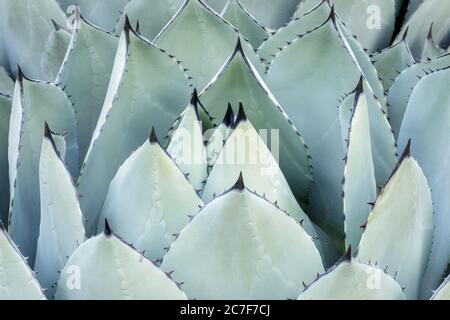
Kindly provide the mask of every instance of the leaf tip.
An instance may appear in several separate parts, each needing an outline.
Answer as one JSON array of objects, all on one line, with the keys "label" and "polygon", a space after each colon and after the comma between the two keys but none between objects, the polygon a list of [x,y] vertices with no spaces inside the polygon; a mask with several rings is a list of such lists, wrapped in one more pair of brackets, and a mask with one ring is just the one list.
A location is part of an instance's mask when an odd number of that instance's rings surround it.
[{"label": "leaf tip", "polygon": [[109,224],[107,219],[105,219],[104,234],[106,237],[110,237],[112,234],[112,232]]},{"label": "leaf tip", "polygon": [[228,103],[228,105],[226,113],[222,122],[226,127],[232,127],[234,122],[234,116],[235,118],[234,112],[232,108],[231,103]]},{"label": "leaf tip", "polygon": [[150,144],[153,144],[158,143],[158,139],[156,133],[155,127],[153,126],[152,125],[151,133],[149,139]]},{"label": "leaf tip", "polygon": [[236,182],[232,188],[232,190],[243,191],[245,188],[245,186],[242,172],[240,172],[239,176]]},{"label": "leaf tip", "polygon": [[247,117],[244,110],[244,106],[243,106],[242,102],[239,102],[239,110],[237,115],[235,121],[233,128],[235,129],[241,122],[243,122],[247,121]]}]

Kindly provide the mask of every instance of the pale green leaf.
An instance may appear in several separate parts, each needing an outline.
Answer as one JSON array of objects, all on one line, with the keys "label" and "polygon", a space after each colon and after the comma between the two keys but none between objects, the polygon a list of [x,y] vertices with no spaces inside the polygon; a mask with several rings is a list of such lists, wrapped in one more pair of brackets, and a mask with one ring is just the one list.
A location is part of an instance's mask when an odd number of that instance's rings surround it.
[{"label": "pale green leaf", "polygon": [[242,0],[229,0],[227,5],[222,13],[222,17],[233,25],[237,29],[247,38],[249,42],[254,48],[258,48],[261,43],[269,36],[269,31],[256,20],[247,10],[241,3]]},{"label": "pale green leaf", "polygon": [[26,260],[22,257],[17,248],[9,237],[1,224],[0,225],[0,300],[45,300],[45,296],[33,272],[29,267]]},{"label": "pale green leaf", "polygon": [[51,133],[47,128],[42,144],[39,168],[39,179],[41,210],[39,235],[37,246],[36,261],[34,265],[34,269],[37,273],[37,277],[42,286],[47,289],[46,294],[48,298],[52,298],[55,292],[57,281],[61,271],[65,265],[69,257],[84,240],[85,235],[83,223],[83,217],[79,205],[73,181],[63,162],[59,157]]},{"label": "pale green leaf", "polygon": [[182,117],[178,126],[174,131],[167,149],[168,154],[173,158],[175,162],[191,183],[195,189],[200,193],[203,188],[204,184],[208,175],[207,170],[207,157],[206,150],[203,139],[203,131],[201,122],[198,111],[199,103],[196,90],[188,107],[184,112]]},{"label": "pale green leaf", "polygon": [[243,109],[240,109],[238,117],[239,123],[235,125],[233,132],[227,140],[214,165],[206,183],[202,196],[202,199],[207,203],[211,202],[215,198],[231,188],[242,173],[247,188],[264,197],[269,202],[274,203],[298,222],[301,222],[306,232],[313,238],[317,238],[317,234],[311,222],[296,200],[285,177],[281,171],[275,159],[266,145],[264,141],[249,121],[242,116]]},{"label": "pale green leaf", "polygon": [[[189,73],[193,78],[193,84],[200,91],[206,86],[220,69],[232,52],[240,35],[231,24],[226,21],[200,0],[186,0],[178,12],[155,39],[156,44],[180,60],[185,68],[189,69]],[[244,50],[260,73],[265,72],[265,67],[250,44],[244,41]]]},{"label": "pale green leaf", "polygon": [[9,96],[5,96],[0,93],[0,220],[5,226],[8,225],[8,217],[10,188],[9,184],[8,169],[8,140],[10,117],[12,100]]},{"label": "pale green leaf", "polygon": [[41,60],[41,68],[44,73],[53,81],[57,78],[68,48],[70,43],[71,38],[71,34],[66,30],[62,27],[54,23],[54,28],[51,32],[47,40],[44,47],[44,53]]},{"label": "pale green leaf", "polygon": [[163,260],[162,269],[168,272],[173,272],[172,277],[179,282],[183,282],[182,288],[190,299],[279,299],[296,298],[302,290],[303,282],[307,283],[312,281],[318,272],[323,272],[321,258],[312,240],[298,223],[268,202],[244,188],[241,179],[234,189],[217,198],[206,206],[180,234]]},{"label": "pale green leaf", "polygon": [[110,183],[118,169],[134,150],[141,146],[148,137],[150,130],[154,125],[160,137],[164,137],[175,120],[188,104],[190,99],[190,90],[189,82],[180,65],[173,59],[161,50],[138,35],[127,24],[121,37],[109,86],[105,100],[78,182],[78,190],[82,198],[80,200],[82,210],[87,220],[86,225],[86,234],[93,234],[97,227],[99,214]]},{"label": "pale green leaf", "polygon": [[414,59],[405,40],[403,40],[391,46],[372,56],[372,60],[374,64],[381,79],[381,81],[385,90],[388,91],[391,87],[398,75],[402,72],[409,67],[415,63]]},{"label": "pale green leaf", "polygon": [[326,1],[319,1],[320,4],[311,8],[311,11],[306,12],[304,16],[302,15],[293,19],[285,26],[280,28],[265,41],[261,45],[258,50],[258,54],[265,63],[270,64],[270,63],[281,48],[290,44],[293,40],[318,26],[324,22],[330,14],[330,7]]},{"label": "pale green leaf", "polygon": [[82,162],[88,149],[92,135],[98,120],[109,83],[114,60],[115,51],[117,47],[118,39],[114,36],[96,28],[84,19],[77,9],[75,19],[75,29],[71,40],[70,47],[57,80],[58,85],[63,88],[73,104],[76,118],[80,153],[80,162]]},{"label": "pale green leaf", "polygon": [[170,20],[184,2],[183,0],[167,0],[163,1],[159,0],[131,0],[125,7],[124,11],[115,29],[118,33],[122,30],[125,22],[125,16],[128,16],[132,25],[135,26],[139,20],[140,33],[149,40],[152,41]]},{"label": "pale green leaf", "polygon": [[23,71],[30,77],[42,80],[55,80],[42,69],[41,62],[46,51],[47,40],[54,30],[52,19],[59,25],[66,25],[66,17],[64,13],[60,8],[56,0],[2,0],[1,4],[0,19],[0,39],[4,42],[4,46],[8,63],[8,70],[15,74],[17,73],[17,66],[20,65]]},{"label": "pale green leaf", "polygon": [[11,201],[10,210],[9,231],[13,239],[24,255],[30,258],[31,265],[33,265],[39,229],[40,214],[39,185],[39,161],[44,130],[44,124],[46,120],[55,132],[65,133],[66,147],[65,159],[72,175],[76,175],[78,168],[78,147],[74,112],[71,104],[62,90],[52,83],[40,82],[26,79],[19,70],[19,76],[16,82],[11,114],[8,154],[9,158],[9,174]]},{"label": "pale green leaf", "polygon": [[348,52],[344,47],[333,15],[319,27],[296,39],[277,54],[268,71],[267,78],[267,83],[293,123],[301,133],[309,147],[312,158],[314,170],[314,184],[312,194],[310,198],[310,214],[324,231],[336,234],[343,240],[343,232],[341,186],[342,174],[344,170],[344,163],[345,149],[342,143],[341,131],[337,107],[339,98],[345,93],[352,91],[355,87],[361,75]]},{"label": "pale green leaf", "polygon": [[431,194],[425,175],[417,162],[410,155],[408,146],[391,178],[381,192],[368,219],[359,247],[357,258],[364,263],[374,263],[382,268],[387,268],[387,272],[394,277],[405,290],[405,296],[409,299],[418,299],[420,285],[428,259],[432,243],[433,225],[433,210]]},{"label": "pale green leaf", "polygon": [[450,147],[449,143],[450,121],[450,94],[448,88],[450,81],[450,70],[446,69],[424,77],[416,86],[411,96],[400,131],[399,144],[400,148],[404,146],[408,139],[412,139],[412,153],[422,167],[431,187],[434,209],[435,226],[430,259],[422,284],[421,297],[427,299],[440,283],[445,272],[450,258],[450,170]]},{"label": "pale green leaf", "polygon": [[[61,274],[57,288],[56,299],[61,300],[180,300],[186,300],[185,295],[169,277],[138,252],[115,236],[107,232],[86,241],[72,254]],[[73,279],[78,276],[79,283]]]},{"label": "pale green leaf", "polygon": [[430,27],[433,23],[434,37],[437,44],[446,48],[450,44],[448,36],[450,32],[450,4],[448,1],[436,0],[427,0],[422,3],[403,26],[401,31],[398,36],[398,37],[402,38],[407,31],[406,40],[415,58],[420,59]]},{"label": "pale green leaf", "polygon": [[[286,114],[263,80],[238,42],[233,53],[205,90],[200,95],[202,101],[213,118],[220,120],[224,117],[228,103],[232,104],[237,112],[238,103],[243,104],[246,115],[252,124],[261,135],[265,136],[266,144],[270,147],[298,200],[302,202],[302,205],[307,203],[313,180],[308,150],[301,135]],[[271,144],[268,144],[270,138]]]},{"label": "pale green leaf", "polygon": [[80,8],[83,15],[87,20],[92,22],[95,25],[104,30],[112,32],[114,29],[125,7],[130,0],[77,0],[76,3]]},{"label": "pale green leaf", "polygon": [[405,297],[399,284],[389,275],[378,268],[356,262],[350,258],[342,261],[314,282],[299,296],[299,300],[405,300]]},{"label": "pale green leaf", "polygon": [[446,54],[447,51],[439,46],[434,40],[433,37],[433,23],[430,28],[429,33],[427,37],[426,42],[423,49],[421,57],[422,60],[427,59],[429,59],[439,57],[445,54]]},{"label": "pale green leaf", "polygon": [[390,89],[388,94],[389,114],[390,122],[396,138],[398,138],[398,136],[408,102],[415,86],[416,86],[422,77],[431,72],[445,68],[450,67],[450,54],[446,54],[446,55],[433,59],[420,62],[403,71],[398,77]]},{"label": "pale green leaf", "polygon": [[153,260],[158,260],[163,257],[167,249],[175,239],[182,229],[199,210],[204,205],[192,186],[170,157],[155,140],[153,133],[151,139],[133,153],[119,169],[110,186],[102,212],[102,217],[99,222],[98,230],[102,231],[105,217],[116,234],[131,244],[139,251],[143,251],[145,256]]},{"label": "pale green leaf", "polygon": [[273,29],[277,29],[285,24],[289,22],[298,6],[301,0],[239,0],[242,4],[261,24],[265,26]]},{"label": "pale green leaf", "polygon": [[343,184],[343,210],[345,218],[344,227],[346,238],[346,246],[353,246],[355,249],[359,243],[363,231],[361,227],[365,222],[371,210],[370,203],[376,199],[376,185],[374,167],[372,155],[369,114],[367,102],[364,94],[361,91],[356,93],[357,97],[354,105],[348,137],[348,143]]}]

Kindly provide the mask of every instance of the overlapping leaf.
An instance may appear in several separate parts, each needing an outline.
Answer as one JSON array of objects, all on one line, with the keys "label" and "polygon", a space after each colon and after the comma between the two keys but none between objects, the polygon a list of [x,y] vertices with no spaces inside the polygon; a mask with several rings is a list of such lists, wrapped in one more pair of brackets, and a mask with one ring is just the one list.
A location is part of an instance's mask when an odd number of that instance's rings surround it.
[{"label": "overlapping leaf", "polygon": [[378,268],[360,263],[351,258],[351,249],[349,249],[344,257],[332,268],[328,272],[321,276],[315,281],[299,296],[298,300],[404,300],[405,298],[401,287],[392,277]]},{"label": "overlapping leaf", "polygon": [[73,253],[62,272],[57,288],[56,299],[61,300],[99,300],[103,299],[116,300],[183,300],[187,298],[184,294],[171,279],[138,252],[111,233],[108,227],[104,233],[86,241]]},{"label": "overlapping leaf", "polygon": [[227,140],[222,150],[219,154],[206,183],[202,196],[203,200],[207,203],[213,201],[218,196],[230,189],[241,174],[245,180],[247,188],[260,195],[264,195],[265,199],[277,205],[280,209],[285,211],[298,222],[302,222],[302,226],[310,236],[317,238],[317,234],[311,222],[297,202],[291,190],[285,177],[281,171],[275,159],[258,133],[247,119],[243,113],[243,109],[240,109],[237,120],[239,123],[235,124],[233,132]]},{"label": "overlapping leaf", "polygon": [[34,265],[34,269],[37,273],[37,277],[42,286],[47,289],[46,292],[47,297],[52,298],[55,292],[57,281],[61,271],[65,265],[69,257],[84,240],[85,235],[83,223],[83,217],[79,205],[73,181],[63,162],[59,157],[52,135],[47,126],[42,144],[39,168],[39,178],[41,209],[39,236],[37,246],[36,261]]},{"label": "overlapping leaf", "polygon": [[1,0],[0,26],[1,34],[0,39],[3,43],[0,46],[4,50],[8,65],[7,66],[12,73],[17,73],[17,65],[20,65],[22,69],[30,77],[43,80],[55,80],[42,69],[41,62],[45,54],[47,41],[49,37],[54,30],[52,19],[58,24],[63,26],[66,25],[66,16],[55,0],[25,0],[21,1],[11,0]]},{"label": "overlapping leaf", "polygon": [[99,214],[110,183],[120,166],[148,137],[151,127],[154,126],[160,137],[164,137],[169,128],[182,111],[188,105],[190,98],[190,88],[188,79],[177,61],[135,33],[127,22],[124,31],[119,42],[119,46],[108,90],[98,123],[78,181],[78,190],[81,196],[81,206],[83,213],[87,219],[86,226],[86,234],[93,234],[97,227]]},{"label": "overlapping leaf", "polygon": [[29,267],[26,260],[21,255],[16,247],[11,240],[1,224],[0,225],[0,300],[44,300],[45,296],[33,272]]},{"label": "overlapping leaf", "polygon": [[433,59],[420,62],[403,71],[398,77],[390,89],[388,94],[389,110],[390,123],[397,139],[408,102],[414,88],[418,83],[422,77],[431,72],[450,67],[450,54],[446,54],[446,55]]},{"label": "overlapping leaf", "polygon": [[223,67],[200,96],[208,111],[216,119],[222,119],[226,112],[227,103],[232,103],[237,114],[237,106],[242,102],[246,116],[254,127],[262,134],[266,136],[266,144],[270,135],[271,147],[281,168],[288,180],[290,186],[298,200],[305,204],[308,200],[313,178],[312,179],[311,165],[307,148],[301,135],[295,127],[258,73],[238,42],[236,48]]},{"label": "overlapping leaf", "polygon": [[303,288],[303,282],[307,283],[313,280],[317,272],[324,272],[320,256],[312,240],[298,223],[270,203],[245,189],[240,178],[234,189],[219,197],[207,205],[181,233],[178,238],[172,245],[162,264],[163,271],[172,272],[175,280],[183,283],[182,288],[189,298],[202,299],[277,299],[296,298]]},{"label": "overlapping leaf", "polygon": [[0,220],[4,225],[8,225],[9,197],[10,192],[9,188],[8,165],[8,138],[10,118],[12,100],[11,102],[11,97],[5,96],[0,93]]},{"label": "overlapping leaf", "polygon": [[450,121],[450,96],[448,88],[450,81],[450,70],[446,69],[424,77],[416,86],[411,96],[400,131],[399,144],[400,148],[406,145],[408,139],[413,139],[412,154],[423,169],[432,191],[435,225],[431,255],[423,281],[421,297],[428,298],[441,281],[447,266],[450,256],[450,202],[449,198],[450,188],[450,147],[449,143]]},{"label": "overlapping leaf", "polygon": [[78,151],[75,118],[72,106],[64,92],[54,84],[35,81],[25,78],[19,69],[19,76],[16,82],[11,114],[8,149],[10,192],[11,196],[10,209],[9,230],[12,237],[24,255],[30,258],[31,265],[33,265],[39,229],[40,214],[39,185],[39,162],[42,140],[44,132],[44,124],[46,120],[55,132],[65,133],[66,149],[65,159],[72,175],[76,174],[78,170]]},{"label": "overlapping leaf", "polygon": [[[208,6],[204,4],[202,0],[186,0],[178,12],[168,24],[155,39],[155,43],[162,48],[182,61],[184,67],[188,69],[190,74],[193,78],[194,86],[201,91],[210,81],[219,70],[227,59],[232,51],[240,35],[229,23],[224,20]],[[244,41],[244,50],[256,68],[261,73],[266,69],[250,44]]]},{"label": "overlapping leaf", "polygon": [[139,20],[139,25],[140,33],[149,40],[153,41],[158,34],[171,19],[183,3],[183,0],[167,0],[163,1],[157,0],[131,0],[125,7],[122,15],[115,29],[118,31],[122,30],[125,22],[125,16],[128,16],[132,25],[136,25]]},{"label": "overlapping leaf", "polygon": [[[102,212],[102,218],[105,217],[116,234],[131,244],[138,250],[143,251],[145,256],[153,260],[162,259],[167,249],[175,239],[182,229],[199,210],[204,205],[192,186],[170,157],[158,143],[154,131],[150,140],[132,154],[120,168],[111,183]],[[103,230],[103,219],[99,220],[99,230]]]},{"label": "overlapping leaf", "polygon": [[71,98],[76,117],[80,152],[80,162],[82,162],[89,146],[91,138],[99,117],[108,86],[114,61],[114,56],[118,41],[116,37],[101,30],[92,25],[81,17],[79,9],[76,13],[74,24],[75,29],[71,39],[70,48],[68,52],[63,66],[58,76],[57,82]]},{"label": "overlapping leaf", "polygon": [[433,227],[433,212],[431,194],[426,178],[419,165],[410,155],[410,150],[408,146],[391,178],[380,194],[368,219],[360,244],[357,258],[364,263],[374,263],[384,269],[395,278],[405,290],[405,296],[409,299],[418,299],[420,285],[428,259],[432,241]]},{"label": "overlapping leaf", "polygon": [[326,1],[320,1],[319,5],[312,8],[311,11],[306,12],[304,16],[302,15],[293,19],[285,26],[279,29],[264,42],[261,45],[258,50],[258,54],[265,63],[270,64],[270,63],[278,52],[285,46],[290,44],[293,40],[318,26],[324,22],[329,15],[331,9]]}]

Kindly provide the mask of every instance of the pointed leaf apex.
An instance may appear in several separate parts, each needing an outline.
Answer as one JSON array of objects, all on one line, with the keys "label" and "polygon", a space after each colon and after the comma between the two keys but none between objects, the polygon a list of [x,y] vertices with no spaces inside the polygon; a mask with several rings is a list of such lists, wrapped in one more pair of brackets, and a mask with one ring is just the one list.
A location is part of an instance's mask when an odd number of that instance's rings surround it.
[{"label": "pointed leaf apex", "polygon": [[434,23],[432,22],[429,29],[427,37],[427,39],[432,41],[433,39],[433,27]]},{"label": "pointed leaf apex", "polygon": [[55,30],[56,31],[58,31],[63,28],[53,19],[51,19],[52,24]]},{"label": "pointed leaf apex", "polygon": [[245,188],[245,186],[242,172],[240,172],[238,179],[232,188],[232,190],[234,190],[243,191]]},{"label": "pointed leaf apex", "polygon": [[22,68],[21,69],[20,65],[17,65],[17,78],[20,84],[21,83],[22,83],[24,78],[27,78],[24,75]]},{"label": "pointed leaf apex", "polygon": [[136,30],[135,28],[136,32],[136,33],[140,34],[140,23],[139,18],[136,23]]},{"label": "pointed leaf apex", "polygon": [[352,247],[350,244],[349,246],[343,257],[343,260],[346,261],[351,261],[352,257]]},{"label": "pointed leaf apex", "polygon": [[238,114],[235,121],[234,125],[234,129],[242,122],[247,121],[247,116],[246,116],[242,102],[239,102],[239,109]]},{"label": "pointed leaf apex", "polygon": [[406,41],[408,34],[409,30],[409,26],[408,26],[405,31],[402,38],[402,41]]},{"label": "pointed leaf apex", "polygon": [[410,157],[411,155],[411,139],[409,139],[401,157],[401,158],[400,162],[406,158]]},{"label": "pointed leaf apex", "polygon": [[361,76],[359,81],[355,89],[355,91],[357,98],[362,92],[363,94],[364,88],[364,78]]},{"label": "pointed leaf apex", "polygon": [[124,30],[127,34],[128,34],[130,30],[132,30],[131,24],[129,19],[128,15],[125,15]]},{"label": "pointed leaf apex", "polygon": [[149,141],[151,144],[158,143],[158,139],[156,134],[156,130],[155,130],[154,126],[152,126],[151,135],[150,133]]},{"label": "pointed leaf apex", "polygon": [[231,103],[228,103],[228,105],[227,110],[222,123],[227,127],[231,128],[233,126],[234,120],[234,116],[235,118],[234,112],[232,108]]},{"label": "pointed leaf apex", "polygon": [[47,122],[48,121],[44,121],[44,137],[49,138],[47,139],[53,140],[52,135],[52,131],[51,131]]},{"label": "pointed leaf apex", "polygon": [[197,89],[194,89],[192,94],[190,104],[194,106],[195,107],[197,107],[199,102],[199,99]]},{"label": "pointed leaf apex", "polygon": [[235,54],[239,52],[239,53],[244,54],[243,51],[242,43],[240,37],[238,37],[234,52],[235,52]]},{"label": "pointed leaf apex", "polygon": [[105,219],[104,234],[107,238],[108,237],[112,235],[112,232],[107,219]]}]

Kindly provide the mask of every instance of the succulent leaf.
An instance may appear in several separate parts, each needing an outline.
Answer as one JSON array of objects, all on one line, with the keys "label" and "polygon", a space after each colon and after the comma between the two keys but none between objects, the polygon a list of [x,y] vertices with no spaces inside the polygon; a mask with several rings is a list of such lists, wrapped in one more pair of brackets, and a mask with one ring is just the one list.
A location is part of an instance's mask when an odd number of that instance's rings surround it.
[{"label": "succulent leaf", "polygon": [[433,35],[433,24],[432,24],[429,31],[424,48],[422,52],[421,58],[422,60],[427,59],[429,59],[439,57],[445,54],[446,54],[447,51],[439,46],[434,40]]},{"label": "succulent leaf", "polygon": [[445,48],[450,44],[449,38],[450,30],[449,18],[450,14],[450,5],[447,1],[433,0],[427,0],[422,3],[403,26],[402,30],[397,37],[402,38],[407,31],[406,40],[415,58],[420,59],[429,31],[431,24],[433,27],[435,40],[437,44]]},{"label": "succulent leaf", "polygon": [[[109,87],[101,113],[78,182],[78,191],[82,197],[80,201],[82,210],[87,220],[86,225],[86,231],[88,235],[93,234],[97,227],[99,214],[110,183],[119,168],[132,152],[144,143],[152,126],[162,137],[190,100],[190,86],[181,66],[173,59],[160,49],[139,36],[127,24],[121,37]],[[103,156],[108,153],[108,157]]]},{"label": "succulent leaf", "polygon": [[247,188],[259,195],[263,195],[266,200],[277,205],[281,210],[285,211],[298,222],[302,222],[302,226],[311,237],[317,238],[317,234],[313,225],[296,200],[291,190],[285,177],[281,171],[275,159],[258,133],[249,121],[245,119],[239,122],[226,142],[216,161],[208,178],[201,198],[207,203],[213,201],[215,197],[222,194],[231,188],[240,175],[243,177]]},{"label": "succulent leaf", "polygon": [[445,272],[450,256],[450,204],[449,200],[450,186],[450,148],[448,140],[450,129],[450,94],[448,90],[448,83],[450,83],[450,70],[446,69],[426,76],[419,81],[411,96],[400,131],[399,144],[400,148],[406,145],[408,139],[412,139],[413,143],[411,152],[422,168],[427,178],[432,191],[435,225],[430,258],[422,285],[421,298],[428,298],[441,282]]},{"label": "succulent leaf", "polygon": [[403,40],[391,46],[372,56],[372,60],[374,64],[381,79],[381,81],[386,92],[390,89],[398,75],[402,72],[409,67],[415,63],[414,58],[413,58],[406,41]]},{"label": "succulent leaf", "polygon": [[77,128],[80,152],[80,162],[82,162],[88,149],[92,135],[98,120],[106,93],[114,61],[115,51],[117,47],[118,41],[116,37],[101,30],[86,21],[80,14],[79,10],[77,9],[74,23],[75,27],[70,43],[70,47],[61,70],[58,76],[57,83],[66,93],[69,96],[74,108],[77,122]]},{"label": "succulent leaf", "polygon": [[[190,74],[193,78],[193,84],[199,91],[203,90],[208,83],[220,69],[232,51],[240,35],[231,24],[228,23],[201,0],[186,0],[177,13],[155,39],[155,43],[162,48],[182,61],[183,65],[188,69]],[[265,68],[251,45],[245,41],[242,41],[243,48],[257,69],[262,74]]]},{"label": "succulent leaf", "polygon": [[256,20],[247,10],[241,3],[240,0],[229,0],[221,15],[226,20],[229,22],[237,29],[247,38],[249,42],[254,48],[258,48],[261,43],[269,36],[269,31]]},{"label": "succulent leaf", "polygon": [[53,81],[57,78],[71,40],[71,35],[69,31],[58,25],[54,21],[54,28],[49,35],[44,47],[44,53],[42,57],[41,64],[41,68],[44,73]]},{"label": "succulent leaf", "polygon": [[262,60],[269,65],[280,49],[289,44],[296,38],[322,24],[330,15],[331,9],[326,0],[320,2],[318,5],[310,9],[312,10],[304,13],[306,14],[293,19],[285,26],[280,28],[265,41],[261,45],[258,50],[258,53]]},{"label": "succulent leaf", "polygon": [[266,144],[268,145],[268,136],[271,136],[272,148],[276,153],[279,146],[279,152],[277,160],[298,200],[304,205],[308,200],[313,180],[309,153],[301,135],[292,123],[247,56],[238,42],[236,48],[222,68],[200,96],[210,114],[216,119],[222,119],[226,112],[227,103],[231,103],[236,114],[238,111],[237,106],[242,103],[246,116],[251,123],[261,134],[266,136]]},{"label": "succulent leaf", "polygon": [[[320,256],[312,240],[298,223],[270,203],[247,190],[241,178],[234,188],[207,205],[180,234],[163,260],[162,270],[173,272],[173,279],[183,282],[183,289],[189,298],[202,299],[280,299],[295,298],[302,290],[303,282],[307,283],[313,280],[317,272],[324,272]],[[290,247],[289,252],[284,248],[288,243]]]},{"label": "succulent leaf", "polygon": [[172,157],[181,170],[187,177],[195,189],[200,192],[202,190],[208,175],[207,168],[207,159],[206,148],[203,139],[203,129],[198,110],[200,102],[199,103],[197,93],[195,90],[192,99],[188,107],[183,113],[182,117],[178,126],[174,131],[167,149],[168,154]]},{"label": "succulent leaf", "polygon": [[[329,3],[334,6],[336,12],[339,16],[345,22],[348,27],[358,38],[362,46],[372,52],[382,49],[390,44],[394,29],[397,8],[396,4],[396,0],[329,0]],[[305,14],[323,0],[304,0],[300,5],[294,16],[299,17]]]},{"label": "succulent leaf", "polygon": [[[327,232],[333,232],[343,238],[341,184],[345,152],[341,142],[341,131],[336,110],[339,98],[343,93],[352,91],[360,77],[360,73],[339,38],[339,32],[336,26],[334,15],[330,15],[329,19],[319,27],[296,39],[277,54],[268,71],[267,84],[278,99],[289,117],[302,134],[310,149],[314,168],[314,184],[310,201],[310,212],[314,221],[322,222],[318,225]],[[328,84],[326,88],[320,85],[324,83]]]},{"label": "succulent leaf", "polygon": [[161,259],[178,234],[203,205],[195,190],[171,158],[159,144],[153,137],[131,155],[119,169],[110,186],[103,208],[98,230],[102,230],[104,218],[108,220],[109,224],[117,235],[133,245],[136,249],[143,252],[146,257],[155,261]]},{"label": "succulent leaf", "polygon": [[42,143],[39,170],[40,198],[41,206],[40,226],[36,257],[34,269],[37,273],[37,277],[42,286],[47,289],[46,294],[48,298],[52,298],[55,292],[57,282],[60,272],[66,264],[68,258],[83,241],[85,236],[82,213],[80,209],[73,181],[62,160],[59,156],[56,146],[49,128],[47,127]]},{"label": "succulent leaf", "polygon": [[382,268],[388,268],[388,273],[394,276],[401,286],[405,288],[405,296],[409,299],[418,299],[421,280],[424,273],[432,243],[433,225],[433,209],[430,189],[425,176],[417,161],[411,157],[408,145],[401,159],[391,178],[381,192],[368,219],[359,247],[357,258],[364,263],[374,263]]},{"label": "succulent leaf", "polygon": [[12,101],[11,97],[5,96],[0,93],[0,222],[3,222],[3,225],[8,225],[9,198],[10,192],[9,188],[8,165],[8,138],[10,118],[11,109]]},{"label": "succulent leaf", "polygon": [[157,0],[130,0],[125,7],[122,15],[115,29],[117,31],[122,31],[126,17],[130,18],[130,23],[134,26],[139,21],[140,30],[139,33],[152,42],[158,34],[171,19],[181,6],[185,0],[167,0],[163,1]]},{"label": "succulent leaf", "polygon": [[419,63],[417,63],[405,70],[399,75],[389,91],[388,96],[390,122],[396,138],[398,138],[398,136],[408,102],[415,86],[417,85],[421,78],[431,72],[450,67],[450,54],[445,55],[431,60],[425,60]]},{"label": "succulent leaf", "polygon": [[240,0],[243,6],[263,25],[272,29],[277,29],[285,24],[290,20],[294,13],[297,7],[301,0]]},{"label": "succulent leaf", "polygon": [[385,273],[381,269],[360,263],[351,259],[349,260],[345,259],[325,274],[321,276],[314,282],[299,296],[298,300],[404,300],[405,298],[401,287],[391,276]]},{"label": "succulent leaf", "polygon": [[235,116],[231,104],[229,104],[227,110],[227,111],[221,124],[218,125],[216,129],[214,129],[210,137],[207,137],[208,141],[206,145],[207,160],[208,166],[208,175],[210,172],[210,170],[216,161],[217,158],[224,146],[226,141],[231,134],[232,128],[234,124]]},{"label": "succulent leaf", "polygon": [[29,267],[26,261],[10,238],[0,222],[0,294],[0,300],[45,300],[45,296],[33,272]]},{"label": "succulent leaf", "polygon": [[2,0],[1,4],[2,9],[0,15],[0,28],[2,35],[0,38],[3,42],[4,48],[8,63],[7,68],[12,74],[17,74],[17,65],[19,64],[24,72],[29,76],[36,79],[47,80],[54,80],[51,75],[46,73],[42,68],[41,62],[46,53],[46,47],[48,38],[54,30],[53,20],[59,25],[66,25],[66,17],[64,13],[60,8],[56,0],[26,0],[22,1],[10,0]]},{"label": "succulent leaf", "polygon": [[[186,296],[171,279],[148,260],[123,241],[108,231],[86,241],[72,254],[62,272],[57,286],[56,299],[61,300],[100,300],[104,299],[119,300],[185,300]],[[75,272],[79,272],[79,284],[71,282]],[[71,288],[76,284],[80,287]]]},{"label": "succulent leaf", "polygon": [[39,229],[40,214],[39,185],[39,161],[44,130],[44,124],[46,120],[55,132],[65,133],[66,149],[65,159],[71,173],[74,177],[78,171],[78,154],[77,137],[74,112],[71,104],[64,92],[54,84],[26,79],[19,69],[19,76],[16,82],[11,113],[8,154],[9,166],[10,196],[9,231],[14,241],[19,247],[22,253],[30,258],[31,265],[33,265]]},{"label": "succulent leaf", "polygon": [[361,92],[357,92],[348,137],[348,143],[343,184],[343,210],[345,218],[344,227],[346,238],[346,246],[357,247],[361,238],[363,231],[361,227],[365,222],[371,210],[370,203],[375,200],[377,191],[372,153],[369,114],[367,102],[365,96]]},{"label": "succulent leaf", "polygon": [[83,15],[87,20],[92,22],[95,25],[102,29],[110,32],[114,31],[114,29],[123,11],[124,7],[128,4],[130,0],[75,0],[76,4],[80,7]]}]

